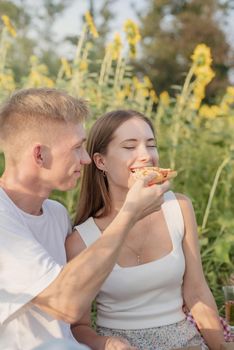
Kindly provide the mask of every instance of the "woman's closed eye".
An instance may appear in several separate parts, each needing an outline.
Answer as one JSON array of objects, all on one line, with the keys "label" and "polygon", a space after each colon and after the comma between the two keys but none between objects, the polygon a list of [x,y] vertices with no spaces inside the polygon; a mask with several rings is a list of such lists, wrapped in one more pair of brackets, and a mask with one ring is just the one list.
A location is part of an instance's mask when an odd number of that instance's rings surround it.
[{"label": "woman's closed eye", "polygon": [[[124,150],[125,149],[131,150],[136,148],[138,146],[123,146]],[[147,148],[157,148],[157,145],[153,144],[155,145],[146,145]]]}]

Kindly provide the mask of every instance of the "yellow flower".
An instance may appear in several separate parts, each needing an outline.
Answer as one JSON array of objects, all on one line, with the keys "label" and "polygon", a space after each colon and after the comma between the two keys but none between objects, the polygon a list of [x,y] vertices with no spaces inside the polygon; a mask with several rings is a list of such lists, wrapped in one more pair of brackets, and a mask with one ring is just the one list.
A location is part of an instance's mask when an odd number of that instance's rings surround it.
[{"label": "yellow flower", "polygon": [[1,17],[4,24],[8,31],[12,36],[12,37],[16,37],[17,33],[16,35],[16,31],[9,18],[7,15],[2,15]]},{"label": "yellow flower", "polygon": [[141,37],[139,31],[139,29],[135,22],[130,19],[129,19],[125,21],[124,26],[124,30],[127,36],[127,38],[128,42],[135,45],[140,41]]},{"label": "yellow flower", "polygon": [[81,60],[79,64],[79,70],[82,71],[86,71],[88,67],[88,64],[86,60]]},{"label": "yellow flower", "polygon": [[33,66],[37,65],[39,61],[37,56],[33,55],[31,55],[29,61],[30,59],[30,64]]},{"label": "yellow flower", "polygon": [[196,64],[198,66],[210,66],[212,62],[211,53],[210,48],[204,44],[199,44],[195,49],[191,57],[195,65]]},{"label": "yellow flower", "polygon": [[123,90],[119,90],[121,91],[118,91],[116,95],[116,99],[119,101],[123,101],[125,97],[125,92]]},{"label": "yellow flower", "polygon": [[52,87],[54,86],[54,82],[49,78],[45,76],[42,75],[37,71],[32,70],[29,76],[29,78],[27,84],[28,86],[39,87],[43,86],[48,87]]},{"label": "yellow flower", "polygon": [[193,90],[194,92],[195,97],[200,99],[202,100],[205,96],[205,88],[204,84],[201,84],[198,80],[197,83],[195,85]]},{"label": "yellow flower", "polygon": [[128,84],[127,83],[124,87],[123,91],[125,96],[125,97],[129,97],[131,93],[130,85]]},{"label": "yellow flower", "polygon": [[0,86],[1,90],[8,91],[8,92],[12,92],[15,88],[15,83],[13,78],[13,74],[10,72],[8,73],[0,73]]},{"label": "yellow flower", "polygon": [[49,74],[48,73],[48,67],[44,64],[39,64],[37,67],[38,72],[43,75]]},{"label": "yellow flower", "polygon": [[144,76],[144,79],[143,77],[145,87],[150,88],[152,88],[152,83],[149,78],[148,76]]},{"label": "yellow flower", "polygon": [[95,38],[99,37],[99,35],[96,28],[92,17],[89,11],[88,10],[85,14],[85,19],[91,34]]},{"label": "yellow flower", "polygon": [[47,77],[46,74],[48,74],[48,67],[44,64],[38,64],[39,62],[38,58],[34,55],[30,57],[31,69],[28,79],[26,83],[26,86],[31,87],[39,87],[43,86],[48,87],[52,87],[55,85],[54,84],[53,80]]},{"label": "yellow flower", "polygon": [[124,30],[126,34],[126,35],[130,50],[130,53],[131,57],[135,57],[136,53],[136,44],[140,41],[141,37],[140,32],[139,34],[139,29],[135,22],[133,22],[133,21],[129,19],[125,21],[124,26]]},{"label": "yellow flower", "polygon": [[149,92],[151,98],[154,103],[157,103],[158,102],[158,98],[156,92],[154,90],[150,90],[150,94]]},{"label": "yellow flower", "polygon": [[226,90],[226,93],[231,96],[234,97],[234,86],[228,86]]},{"label": "yellow flower", "polygon": [[142,88],[142,84],[139,79],[135,76],[132,78],[133,86],[134,86],[136,90],[138,90]]},{"label": "yellow flower", "polygon": [[192,96],[188,104],[189,108],[192,110],[198,110],[200,107],[202,99],[198,96],[194,95],[195,96]]},{"label": "yellow flower", "polygon": [[167,91],[163,91],[159,96],[160,102],[162,105],[167,106],[170,104],[170,97]]},{"label": "yellow flower", "polygon": [[199,116],[210,119],[214,119],[218,116],[222,115],[223,114],[222,111],[219,106],[215,105],[209,106],[205,104],[203,105],[202,105],[199,111]]},{"label": "yellow flower", "polygon": [[117,60],[119,58],[121,51],[123,45],[119,33],[115,33],[115,34],[113,42],[109,43],[106,47],[106,51],[109,52],[113,60]]},{"label": "yellow flower", "polygon": [[197,79],[203,80],[204,84],[206,84],[206,85],[214,78],[215,74],[213,70],[208,66],[197,66],[194,71],[194,74],[199,78]]},{"label": "yellow flower", "polygon": [[143,97],[147,98],[149,95],[149,90],[144,88],[144,90],[143,88],[141,93]]},{"label": "yellow flower", "polygon": [[120,55],[122,47],[123,46],[121,38],[119,33],[115,33],[113,44],[112,51],[113,49],[112,56],[113,54],[112,58],[117,60]]}]

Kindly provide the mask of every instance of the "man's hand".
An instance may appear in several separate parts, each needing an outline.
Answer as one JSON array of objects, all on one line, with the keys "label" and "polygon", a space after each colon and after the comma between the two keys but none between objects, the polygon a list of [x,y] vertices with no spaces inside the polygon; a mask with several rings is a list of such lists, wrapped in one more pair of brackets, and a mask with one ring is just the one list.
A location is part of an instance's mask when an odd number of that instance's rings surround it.
[{"label": "man's hand", "polygon": [[155,185],[148,186],[148,184],[154,175],[151,174],[143,179],[139,179],[135,181],[135,182],[131,187],[127,195],[123,208],[125,210],[132,212],[136,221],[141,219],[150,214],[156,211],[160,210],[161,206],[163,203],[163,194],[169,190],[170,185],[169,180],[160,185],[159,184]]},{"label": "man's hand", "polygon": [[116,337],[112,336],[114,337],[109,337],[106,342],[104,350],[138,350],[136,347],[132,346],[131,345],[128,340],[125,339],[120,337]]}]

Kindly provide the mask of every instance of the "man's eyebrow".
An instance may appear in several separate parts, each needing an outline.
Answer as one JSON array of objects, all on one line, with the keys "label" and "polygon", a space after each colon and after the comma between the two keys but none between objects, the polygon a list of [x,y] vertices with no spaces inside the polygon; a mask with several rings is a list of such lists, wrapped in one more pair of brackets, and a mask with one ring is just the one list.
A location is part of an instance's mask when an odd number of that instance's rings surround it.
[{"label": "man's eyebrow", "polygon": [[87,139],[85,136],[84,138],[83,138],[78,142],[77,142],[72,146],[75,147],[80,146],[81,145],[88,140]]}]

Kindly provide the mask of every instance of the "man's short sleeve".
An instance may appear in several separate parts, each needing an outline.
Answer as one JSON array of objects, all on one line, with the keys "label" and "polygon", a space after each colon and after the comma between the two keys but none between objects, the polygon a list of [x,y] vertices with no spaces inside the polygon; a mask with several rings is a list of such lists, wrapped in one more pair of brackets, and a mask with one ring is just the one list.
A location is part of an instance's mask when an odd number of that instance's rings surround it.
[{"label": "man's short sleeve", "polygon": [[44,248],[33,238],[28,228],[16,220],[12,219],[9,214],[5,214],[1,212],[0,215],[0,324],[4,322],[10,316],[30,301],[45,289],[58,275],[63,267],[57,264]]}]

